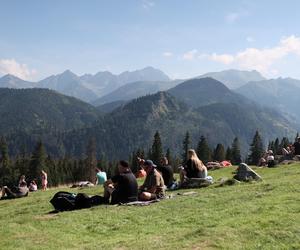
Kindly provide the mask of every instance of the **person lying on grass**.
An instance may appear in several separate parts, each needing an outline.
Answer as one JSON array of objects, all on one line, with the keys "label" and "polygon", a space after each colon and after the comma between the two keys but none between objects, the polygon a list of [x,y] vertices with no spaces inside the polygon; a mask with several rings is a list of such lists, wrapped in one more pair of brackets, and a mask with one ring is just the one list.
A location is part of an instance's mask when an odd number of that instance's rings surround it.
[{"label": "person lying on grass", "polygon": [[198,157],[195,151],[196,150],[191,149],[189,150],[188,151],[188,160],[183,168],[181,169],[180,174],[180,178],[181,184],[182,184],[188,181],[188,179],[195,178],[199,178],[203,179],[207,178],[207,169],[205,165],[203,163]]},{"label": "person lying on grass", "polygon": [[142,160],[143,162],[143,166],[147,174],[146,178],[143,185],[139,188],[140,193],[139,194],[139,200],[144,201],[148,201],[157,199],[161,199],[165,197],[165,186],[164,181],[162,175],[158,172],[156,168],[157,166],[150,160],[145,160],[147,161]]},{"label": "person lying on grass", "polygon": [[20,198],[28,196],[28,192],[29,192],[27,185],[28,184],[24,181],[20,182],[18,187],[9,188],[6,186],[5,185],[2,189],[1,199],[9,199]]},{"label": "person lying on grass", "polygon": [[118,174],[114,176],[104,184],[104,197],[106,201],[106,203],[109,203],[109,199],[111,198],[111,204],[127,203],[137,201],[138,199],[138,186],[136,178],[133,173],[132,173],[130,168],[128,162],[121,160],[118,164],[118,168],[119,174]]}]

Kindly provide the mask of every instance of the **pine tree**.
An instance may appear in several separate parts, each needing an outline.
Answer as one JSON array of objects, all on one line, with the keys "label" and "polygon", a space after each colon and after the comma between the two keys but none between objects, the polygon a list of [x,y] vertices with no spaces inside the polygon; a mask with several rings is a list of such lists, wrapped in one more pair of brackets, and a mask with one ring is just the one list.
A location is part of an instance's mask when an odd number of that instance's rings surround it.
[{"label": "pine tree", "polygon": [[299,137],[299,132],[297,132],[295,139],[295,141],[297,141]]},{"label": "pine tree", "polygon": [[236,137],[233,141],[231,148],[232,157],[231,161],[233,165],[237,165],[241,163],[242,162],[241,158],[240,145],[238,138]]},{"label": "pine tree", "polygon": [[197,154],[200,159],[205,163],[211,161],[211,150],[209,146],[205,137],[203,136],[201,136],[197,148]]},{"label": "pine tree", "polygon": [[232,162],[232,151],[231,147],[228,146],[226,150],[226,158],[225,156],[226,160],[227,160],[231,162]]},{"label": "pine tree", "polygon": [[161,158],[164,156],[163,153],[162,144],[159,132],[157,131],[154,136],[153,145],[152,143],[152,148],[151,153],[152,151],[151,157],[152,161],[157,165],[161,164],[160,163]]},{"label": "pine tree", "polygon": [[252,143],[250,147],[250,153],[248,157],[248,162],[253,165],[257,165],[264,152],[263,143],[262,139],[258,131],[256,131],[256,132],[253,139]]},{"label": "pine tree", "polygon": [[279,146],[279,152],[276,152],[276,154],[280,154],[283,152],[281,152],[283,148],[287,148],[290,143],[288,138],[287,137],[283,137]]},{"label": "pine tree", "polygon": [[274,149],[273,152],[276,156],[279,152],[280,150],[280,144],[279,146],[280,142],[279,144],[279,138],[276,138],[274,145]]},{"label": "pine tree", "polygon": [[39,140],[36,145],[33,153],[32,154],[31,159],[29,165],[29,171],[28,176],[29,174],[30,179],[38,179],[39,175],[40,177],[41,169],[42,171],[45,167],[45,163],[47,155],[43,144],[41,140]]},{"label": "pine tree", "polygon": [[168,148],[166,152],[165,158],[166,157],[169,163],[169,165],[173,166],[172,165],[173,161],[171,152],[169,148]]},{"label": "pine tree", "polygon": [[221,161],[225,160],[225,149],[223,145],[221,144],[217,144],[216,148],[214,152],[214,160],[221,162]]},{"label": "pine tree", "polygon": [[85,171],[84,176],[86,180],[89,180],[94,183],[95,181],[95,169],[97,166],[96,146],[96,142],[95,138],[91,138],[88,144],[86,153],[87,157],[85,160]]},{"label": "pine tree", "polygon": [[3,185],[9,185],[12,179],[12,171],[10,168],[10,162],[8,150],[8,146],[4,137],[3,137],[1,138],[0,139],[0,151],[1,155],[0,162],[0,186]]},{"label": "pine tree", "polygon": [[185,137],[183,141],[183,146],[182,150],[183,149],[182,153],[181,157],[182,155],[182,161],[183,163],[187,162],[188,156],[188,151],[190,147],[191,143],[190,135],[188,131],[187,130]]}]

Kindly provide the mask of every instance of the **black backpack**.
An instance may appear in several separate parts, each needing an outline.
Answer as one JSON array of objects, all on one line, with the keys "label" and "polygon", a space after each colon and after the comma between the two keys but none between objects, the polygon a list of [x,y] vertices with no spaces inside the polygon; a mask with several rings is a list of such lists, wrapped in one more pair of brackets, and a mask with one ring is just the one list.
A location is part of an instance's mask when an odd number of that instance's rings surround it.
[{"label": "black backpack", "polygon": [[90,207],[102,204],[107,203],[107,199],[104,198],[96,195],[92,197],[90,197],[86,194],[82,193],[78,193],[77,195],[72,193],[62,191],[57,193],[56,193],[52,199],[51,198],[50,203],[54,206],[55,210],[60,211],[69,211],[77,209],[91,208]]},{"label": "black backpack", "polygon": [[76,194],[74,194],[67,192],[61,191],[57,193],[56,193],[52,199],[51,198],[50,203],[54,206],[55,210],[60,211],[70,211],[75,209],[76,207],[75,202],[76,198]]}]

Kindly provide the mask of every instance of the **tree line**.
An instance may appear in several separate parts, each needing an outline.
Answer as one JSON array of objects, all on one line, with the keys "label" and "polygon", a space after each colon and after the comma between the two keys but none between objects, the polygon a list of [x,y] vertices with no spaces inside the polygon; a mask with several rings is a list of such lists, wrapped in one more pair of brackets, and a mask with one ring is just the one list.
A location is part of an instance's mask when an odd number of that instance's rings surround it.
[{"label": "tree line", "polygon": [[[4,137],[0,137],[0,186],[16,184],[21,174],[25,175],[28,181],[33,180],[37,181],[37,183],[41,183],[40,174],[41,170],[47,171],[48,175],[49,186],[55,186],[72,183],[85,180],[94,181],[95,175],[95,168],[98,167],[107,172],[108,178],[115,174],[116,170],[117,160],[108,160],[104,154],[97,155],[96,144],[96,140],[92,137],[87,146],[85,156],[79,159],[66,155],[62,158],[54,158],[46,152],[43,142],[39,140],[31,153],[27,152],[25,148],[21,149],[19,154],[13,158],[10,158],[7,142]],[[260,133],[256,131],[251,144],[247,158],[242,158],[239,140],[236,136],[232,142],[231,145],[225,148],[223,144],[219,143],[215,147],[211,147],[205,136],[201,136],[196,145],[195,149],[200,159],[205,163],[212,161],[216,161],[220,162],[226,160],[230,161],[234,166],[244,161],[252,165],[256,165],[264,153],[265,149]],[[184,164],[187,160],[187,153],[189,149],[193,147],[192,138],[187,130],[182,142],[182,153],[179,155],[175,154],[173,155],[171,149],[167,148],[164,153],[164,148],[159,131],[157,131],[154,136],[152,146],[148,149],[139,148],[130,154],[128,158],[134,173],[139,169],[136,157],[152,159],[158,166],[162,157],[166,157],[176,172],[179,165]],[[283,147],[286,147],[292,143],[285,136],[281,141],[277,138],[273,141],[269,142],[268,149],[273,150],[274,154],[280,154]]]}]

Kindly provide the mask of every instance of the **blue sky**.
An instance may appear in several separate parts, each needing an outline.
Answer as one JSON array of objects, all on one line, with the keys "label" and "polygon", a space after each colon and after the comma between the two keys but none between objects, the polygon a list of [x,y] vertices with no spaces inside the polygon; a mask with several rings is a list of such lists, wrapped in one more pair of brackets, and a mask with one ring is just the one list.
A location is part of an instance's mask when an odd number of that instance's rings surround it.
[{"label": "blue sky", "polygon": [[300,1],[294,0],[277,1],[265,0],[240,1],[206,0],[111,0],[107,1],[103,0],[50,0],[18,0],[0,0],[0,75],[11,73],[26,79],[38,80],[52,74],[57,74],[69,68],[77,74],[90,73],[107,70],[117,73],[127,70],[133,70],[149,66],[160,68],[173,78],[184,78],[199,75],[206,72],[234,68],[250,70],[255,68],[268,77],[287,76],[300,78],[299,66],[300,62]]}]

